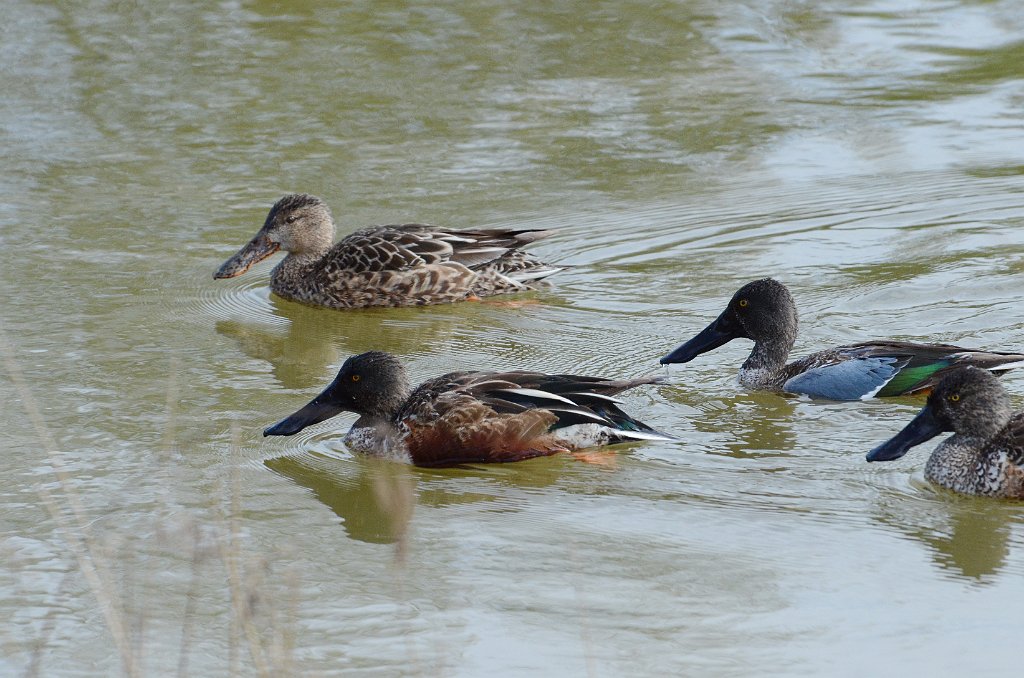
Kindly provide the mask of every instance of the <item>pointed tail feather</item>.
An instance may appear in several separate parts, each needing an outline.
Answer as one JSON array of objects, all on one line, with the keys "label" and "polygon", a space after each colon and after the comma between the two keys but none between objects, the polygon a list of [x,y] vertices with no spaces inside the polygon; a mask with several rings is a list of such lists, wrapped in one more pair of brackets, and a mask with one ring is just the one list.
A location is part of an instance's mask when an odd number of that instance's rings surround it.
[{"label": "pointed tail feather", "polygon": [[524,284],[531,282],[543,280],[547,277],[563,271],[567,267],[561,266],[551,266],[546,264],[542,264],[536,268],[524,269],[503,274],[508,278],[516,282]]}]

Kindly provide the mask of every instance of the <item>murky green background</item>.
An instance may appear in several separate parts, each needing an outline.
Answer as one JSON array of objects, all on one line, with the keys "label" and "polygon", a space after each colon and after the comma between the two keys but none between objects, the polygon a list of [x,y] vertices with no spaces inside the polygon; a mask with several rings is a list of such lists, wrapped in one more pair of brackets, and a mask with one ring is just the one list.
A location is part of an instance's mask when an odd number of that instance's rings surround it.
[{"label": "murky green background", "polygon": [[[874,337],[927,338],[985,347],[1023,349],[1024,137],[1024,13],[1016,0],[965,1],[348,2],[39,2],[7,0],[0,29],[0,204],[3,444],[0,466],[0,673],[7,675],[205,675],[245,674],[509,676],[992,675],[1019,674],[1024,564],[1024,506],[936,493],[920,478],[927,446],[892,464],[866,465],[862,454],[898,429],[919,406],[914,400],[829,405],[740,390],[734,373],[750,346],[739,341],[671,372],[679,384],[632,391],[627,407],[680,441],[624,446],[590,464],[564,456],[506,466],[424,471],[352,456],[339,441],[350,416],[289,439],[262,439],[261,429],[312,397],[347,355],[373,348],[399,353],[418,380],[455,368],[519,367],[625,376],[656,370],[658,357],[706,325],[742,281],[770,274],[790,284],[803,320],[797,352]],[[272,201],[289,190],[316,193],[331,203],[342,234],[371,223],[415,219],[459,227],[519,225],[559,229],[534,251],[572,266],[523,306],[494,303],[347,313],[317,311],[269,297],[267,263],[239,279],[214,282],[210,273],[258,229]],[[1024,374],[1005,383],[1024,396]]]}]

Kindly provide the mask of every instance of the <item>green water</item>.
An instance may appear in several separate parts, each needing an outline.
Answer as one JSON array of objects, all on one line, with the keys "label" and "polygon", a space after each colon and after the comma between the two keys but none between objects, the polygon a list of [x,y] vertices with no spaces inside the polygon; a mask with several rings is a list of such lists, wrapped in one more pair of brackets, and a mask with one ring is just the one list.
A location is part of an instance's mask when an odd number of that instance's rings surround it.
[{"label": "green water", "polygon": [[[677,2],[507,3],[228,1],[217,4],[10,0],[0,30],[0,197],[3,453],[0,457],[0,673],[14,675],[409,675],[482,676],[1017,675],[1024,569],[1024,507],[933,491],[921,476],[927,446],[894,463],[866,465],[862,455],[910,420],[918,400],[825,404],[741,390],[734,376],[750,345],[738,341],[669,372],[676,383],[627,393],[626,408],[679,441],[628,445],[588,463],[564,455],[499,467],[423,470],[352,456],[340,441],[349,416],[289,439],[262,439],[260,431],[316,394],[347,355],[373,348],[399,353],[417,381],[453,369],[514,367],[628,377],[660,369],[656,359],[711,321],[740,283],[769,274],[790,284],[802,317],[796,353],[878,336],[1020,350],[1022,343],[1024,14],[1013,0],[986,2]],[[292,190],[318,194],[331,205],[342,234],[371,223],[417,220],[457,227],[517,225],[558,229],[531,249],[547,260],[572,265],[524,304],[476,303],[421,309],[325,312],[270,297],[267,262],[235,280],[213,281],[211,272],[253,235],[275,199]],[[1023,407],[1024,374],[1004,381]]]}]

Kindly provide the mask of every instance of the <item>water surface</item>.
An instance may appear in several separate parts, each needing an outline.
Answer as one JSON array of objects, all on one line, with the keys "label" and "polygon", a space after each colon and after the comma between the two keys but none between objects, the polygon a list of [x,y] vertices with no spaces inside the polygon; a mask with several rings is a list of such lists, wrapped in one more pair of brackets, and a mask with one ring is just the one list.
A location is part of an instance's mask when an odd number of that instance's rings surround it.
[{"label": "water surface", "polygon": [[[526,368],[630,377],[657,369],[657,358],[707,324],[742,282],[770,274],[790,284],[802,316],[796,352],[881,336],[1020,350],[1024,191],[1020,119],[1024,18],[1016,2],[611,2],[555,4],[354,2],[330,9],[303,2],[38,3],[12,0],[0,32],[0,130],[4,151],[0,206],[3,381],[0,563],[0,673],[36,675],[168,674],[565,675],[1008,675],[1016,665],[1016,629],[1024,596],[1024,509],[1017,504],[958,498],[929,487],[920,476],[927,448],[892,464],[866,465],[862,455],[912,417],[920,402],[821,403],[740,389],[734,372],[750,347],[739,341],[669,372],[676,384],[639,389],[626,395],[627,408],[680,440],[623,446],[586,463],[565,455],[498,467],[420,470],[353,456],[339,440],[351,416],[288,439],[262,439],[261,430],[317,393],[347,355],[373,348],[398,353],[418,380],[455,368]],[[459,227],[520,225],[558,229],[534,250],[569,266],[549,289],[509,302],[337,313],[302,307],[269,295],[267,263],[238,279],[214,282],[210,273],[256,231],[275,198],[290,190],[319,194],[332,206],[342,234],[371,223],[418,220]],[[1004,381],[1023,407],[1024,375]]]}]

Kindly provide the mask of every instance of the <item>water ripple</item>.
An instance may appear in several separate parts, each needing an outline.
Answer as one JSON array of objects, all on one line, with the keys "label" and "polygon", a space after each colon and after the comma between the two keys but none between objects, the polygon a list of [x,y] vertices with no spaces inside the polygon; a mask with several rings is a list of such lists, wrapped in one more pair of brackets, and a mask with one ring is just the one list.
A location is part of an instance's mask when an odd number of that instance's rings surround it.
[{"label": "water ripple", "polygon": [[277,315],[270,297],[270,290],[266,279],[261,276],[253,275],[225,281],[221,280],[199,287],[197,297],[184,308],[188,314],[216,321],[223,320],[241,320],[263,323],[273,326],[286,326],[288,320]]}]

